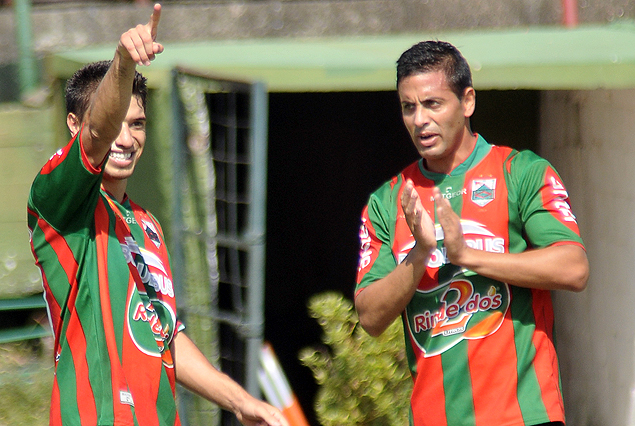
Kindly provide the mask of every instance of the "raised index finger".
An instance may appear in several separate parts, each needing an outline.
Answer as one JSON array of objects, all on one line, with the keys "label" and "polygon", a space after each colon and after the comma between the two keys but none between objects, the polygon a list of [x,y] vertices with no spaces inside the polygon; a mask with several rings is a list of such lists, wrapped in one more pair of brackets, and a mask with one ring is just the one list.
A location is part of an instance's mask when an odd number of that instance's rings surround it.
[{"label": "raised index finger", "polygon": [[155,41],[157,36],[157,32],[158,26],[160,20],[161,12],[161,6],[158,2],[154,6],[153,12],[147,25],[148,25],[153,41]]}]

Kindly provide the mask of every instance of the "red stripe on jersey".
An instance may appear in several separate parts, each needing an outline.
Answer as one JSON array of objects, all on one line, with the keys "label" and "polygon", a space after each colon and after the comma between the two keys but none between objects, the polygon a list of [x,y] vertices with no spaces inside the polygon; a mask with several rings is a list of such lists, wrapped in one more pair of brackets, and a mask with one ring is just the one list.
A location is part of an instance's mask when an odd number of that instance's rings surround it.
[{"label": "red stripe on jersey", "polygon": [[60,164],[64,161],[69,152],[73,142],[74,137],[66,146],[62,148],[55,152],[51,158],[46,163],[41,170],[40,174],[44,175],[49,174]]},{"label": "red stripe on jersey", "polygon": [[[418,380],[424,381],[426,385],[414,387],[411,399],[413,419],[413,424],[419,426],[442,426],[447,425],[446,406],[445,395],[442,390],[444,390],[443,375],[438,372],[443,371],[442,362],[442,357],[438,356],[427,358],[420,356],[417,359],[417,375],[413,378],[416,384],[417,377],[422,377]],[[415,348],[418,346],[413,342],[411,347]]]},{"label": "red stripe on jersey", "polygon": [[[156,376],[154,372],[162,368],[160,357],[145,356],[141,357],[138,349],[132,340],[129,331],[123,332],[122,355],[122,368],[127,379],[129,388],[133,396],[138,395],[143,395],[143,401],[157,402],[160,380],[160,376]],[[159,426],[158,412],[155,405],[149,403],[135,404],[135,417],[140,424],[151,426]],[[130,300],[131,294],[135,288],[135,284],[130,278],[128,300]]]},{"label": "red stripe on jersey", "polygon": [[54,297],[50,289],[47,278],[36,254],[32,241],[31,242],[31,249],[35,260],[35,264],[40,270],[43,283],[44,295],[44,299],[46,303],[46,306],[53,330],[55,340],[54,343],[54,353],[57,353],[57,349],[59,344],[58,334],[55,325],[61,317],[61,308]]},{"label": "red stripe on jersey", "polygon": [[68,329],[73,331],[66,334],[66,339],[71,352],[75,371],[78,413],[82,424],[97,424],[97,419],[96,406],[89,376],[89,370],[86,356],[87,350],[86,337],[80,320],[75,309],[73,309],[68,320]]},{"label": "red stripe on jersey", "polygon": [[[467,190],[463,197],[461,217],[474,218],[480,218],[487,221],[486,228],[496,237],[505,238],[505,251],[508,251],[509,237],[509,215],[507,194],[508,192],[503,169],[501,165],[512,149],[507,149],[496,147],[477,165],[466,173],[464,183]],[[471,238],[485,240],[493,238],[483,235],[466,235],[466,240]],[[475,248],[486,250],[488,245],[484,242],[480,244],[476,244]]]},{"label": "red stripe on jersey", "polygon": [[[61,308],[57,301],[54,297],[49,287],[48,280],[42,272],[43,285],[44,289],[44,297],[47,307],[49,317],[53,322],[53,319],[59,319],[61,315]],[[55,340],[54,349],[54,354],[56,350],[58,343],[58,334],[54,331]],[[39,268],[39,265],[36,259],[36,264]]]},{"label": "red stripe on jersey", "polygon": [[512,345],[514,332],[511,311],[508,310],[500,327],[496,332],[482,339],[468,341],[468,361],[472,386],[472,392],[476,426],[488,426],[498,424],[511,424],[523,418],[517,398],[517,365],[515,353],[515,349]]},{"label": "red stripe on jersey", "polygon": [[62,426],[62,423],[60,409],[60,397],[58,384],[57,379],[57,375],[54,375],[51,402],[50,412],[49,419],[49,426]]},{"label": "red stripe on jersey", "polygon": [[114,424],[134,424],[132,410],[121,402],[120,391],[129,392],[128,387],[122,373],[116,339],[114,332],[114,323],[112,315],[107,267],[109,236],[109,230],[110,218],[102,198],[100,198],[97,204],[95,212],[96,236],[96,248],[97,250],[100,297],[102,308],[102,316],[104,324],[105,337],[109,359],[111,372]]},{"label": "red stripe on jersey", "polygon": [[536,350],[536,355],[534,360],[534,364],[543,401],[546,405],[547,413],[551,422],[556,421],[560,421],[564,422],[564,405],[560,388],[559,376],[552,374],[559,370],[557,356],[553,342],[553,336],[554,318],[552,308],[546,309],[552,305],[550,292],[545,290],[540,290],[534,289],[532,292],[532,299],[541,301],[538,303],[534,303],[534,315],[536,328],[532,340]]},{"label": "red stripe on jersey", "polygon": [[[514,343],[514,330],[510,310],[508,310],[503,321],[491,325],[491,329],[485,330],[489,335],[483,338],[468,341],[468,362],[472,386],[475,420],[477,426],[512,423],[523,418],[517,398],[517,363],[514,348],[509,346]],[[508,253],[509,237],[509,210],[504,170],[501,166],[512,149],[495,147],[488,156],[488,161],[483,161],[467,172],[465,176],[465,187],[467,191],[463,198],[461,217],[478,218],[487,222],[480,224],[494,235],[465,234],[466,242],[474,248],[496,252],[502,250]],[[503,240],[505,245],[493,243],[494,239]],[[499,157],[491,162],[493,156]],[[494,331],[497,325],[499,330]]]},{"label": "red stripe on jersey", "polygon": [[[78,265],[73,254],[64,237],[60,234],[42,218],[38,218],[38,226],[42,231],[48,244],[49,244],[55,253],[57,258],[65,273],[70,287],[69,300],[66,305],[72,308],[78,287],[76,277],[77,277]],[[59,335],[61,331],[62,320],[60,316],[61,312],[61,308],[54,299],[53,295],[49,290],[46,300],[52,310],[51,313],[57,312],[57,316],[52,318],[56,321],[52,324],[56,338],[55,347],[58,350],[59,340]],[[36,263],[40,269],[45,282],[48,288],[48,281],[45,276],[45,272],[39,263],[36,258]]]}]

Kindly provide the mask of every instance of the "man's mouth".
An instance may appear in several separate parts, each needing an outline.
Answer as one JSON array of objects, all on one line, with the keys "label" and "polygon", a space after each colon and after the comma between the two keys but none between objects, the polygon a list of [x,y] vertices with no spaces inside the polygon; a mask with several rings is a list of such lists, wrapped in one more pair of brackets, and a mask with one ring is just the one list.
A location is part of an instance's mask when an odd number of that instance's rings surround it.
[{"label": "man's mouth", "polygon": [[125,161],[129,160],[132,156],[132,152],[117,152],[111,151],[109,156],[111,160],[118,161]]},{"label": "man's mouth", "polygon": [[430,133],[423,133],[418,135],[420,141],[421,141],[424,143],[432,141],[437,135],[438,134]]}]

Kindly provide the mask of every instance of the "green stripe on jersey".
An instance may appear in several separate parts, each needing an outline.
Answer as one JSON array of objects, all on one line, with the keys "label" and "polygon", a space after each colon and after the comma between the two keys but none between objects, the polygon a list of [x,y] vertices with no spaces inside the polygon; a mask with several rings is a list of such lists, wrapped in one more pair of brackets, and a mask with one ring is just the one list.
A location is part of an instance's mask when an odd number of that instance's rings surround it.
[{"label": "green stripe on jersey", "polygon": [[[475,424],[475,413],[474,409],[471,378],[469,369],[468,356],[468,340],[463,340],[453,347],[451,351],[447,351],[440,355],[443,369],[443,377],[445,397],[447,425],[470,424]],[[457,410],[457,407],[463,407],[464,411]]]},{"label": "green stripe on jersey", "polygon": [[[536,354],[536,349],[533,344],[532,339],[535,328],[535,321],[533,311],[532,294],[530,290],[513,286],[510,286],[512,293],[511,315],[513,320],[515,344],[517,360],[518,388],[517,394],[522,397],[518,399],[521,412],[525,421],[536,420],[536,415],[540,414],[545,419],[549,419],[541,397],[542,393],[538,381],[533,360]],[[531,419],[526,418],[527,413],[531,413]],[[519,366],[525,366],[524,370]]]},{"label": "green stripe on jersey", "polygon": [[[62,424],[72,424],[79,419],[79,411],[77,402],[76,374],[74,365],[71,357],[61,357],[56,367],[56,377],[58,382],[61,410]],[[65,342],[62,347],[62,351],[70,351],[70,347]]]}]

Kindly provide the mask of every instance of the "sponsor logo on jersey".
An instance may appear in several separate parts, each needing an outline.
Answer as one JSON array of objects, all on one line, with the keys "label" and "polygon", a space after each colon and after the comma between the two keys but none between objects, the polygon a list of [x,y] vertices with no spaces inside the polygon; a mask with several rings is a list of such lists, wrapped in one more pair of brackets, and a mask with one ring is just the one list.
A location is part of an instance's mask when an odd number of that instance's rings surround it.
[{"label": "sponsor logo on jersey", "polygon": [[552,206],[554,210],[559,212],[563,221],[568,222],[577,223],[575,215],[574,215],[568,202],[568,194],[562,182],[553,174],[547,178],[548,183],[547,187],[551,189],[553,196]]},{"label": "sponsor logo on jersey", "polygon": [[70,145],[67,145],[66,147],[58,149],[49,159],[42,169],[41,172],[43,175],[51,173],[57,166],[63,162],[67,155],[70,150]]},{"label": "sponsor logo on jersey", "polygon": [[137,223],[135,218],[132,216],[128,216],[124,218],[125,221],[128,225],[135,224]]},{"label": "sponsor logo on jersey", "polygon": [[148,237],[154,244],[157,248],[159,248],[161,244],[161,240],[160,239],[156,228],[153,223],[143,220],[142,221],[142,226],[145,232]]},{"label": "sponsor logo on jersey", "polygon": [[[419,288],[407,308],[408,332],[415,345],[428,357],[440,354],[466,339],[474,339],[483,338],[496,332],[501,325],[510,303],[510,292],[507,284],[477,275],[461,267],[448,263],[445,247],[438,247],[428,261],[428,268],[438,269],[435,280],[430,287]],[[466,244],[471,248],[498,253],[505,252],[506,243],[504,238],[496,236],[484,225],[475,221],[461,219],[461,226]],[[399,252],[398,259],[401,263],[414,244],[413,240]],[[438,223],[435,227],[437,242],[444,239],[443,230]]]},{"label": "sponsor logo on jersey", "polygon": [[[452,187],[450,186],[445,189],[445,192],[441,193],[442,197],[446,199],[450,200],[454,198],[462,196],[468,193],[466,188],[462,188],[458,190],[454,191]],[[431,201],[435,199],[432,197],[430,197]]]},{"label": "sponsor logo on jersey", "polygon": [[493,201],[495,197],[496,179],[495,178],[491,179],[474,179],[471,183],[471,201],[478,205],[478,206],[483,207]]},{"label": "sponsor logo on jersey", "polygon": [[433,292],[417,292],[406,309],[407,313],[407,329],[412,341],[423,353],[425,357],[435,356],[444,352],[464,340],[480,339],[492,335],[500,328],[510,304],[510,292],[507,284],[476,275],[464,273],[457,276],[444,286],[438,287]]},{"label": "sponsor logo on jersey", "polygon": [[134,239],[130,237],[126,237],[126,244],[121,244],[122,251],[128,263],[132,263],[138,272],[144,285],[152,287],[157,293],[161,293],[170,297],[174,297],[174,286],[164,265],[159,256],[148,250],[139,247]]},{"label": "sponsor logo on jersey", "polygon": [[368,266],[371,262],[372,251],[371,248],[371,238],[368,229],[366,225],[366,219],[363,217],[359,232],[360,246],[360,251],[358,267],[360,271]]},{"label": "sponsor logo on jersey", "polygon": [[[137,270],[146,291],[132,290],[129,296],[127,322],[129,333],[136,347],[142,352],[151,356],[160,356],[175,331],[176,319],[176,314],[170,305],[162,300],[156,295],[163,294],[174,298],[174,291],[172,282],[162,261],[155,253],[139,247],[133,237],[126,237],[126,244],[121,244],[122,251],[128,263],[132,264]],[[148,327],[151,329],[152,333],[148,333]]]},{"label": "sponsor logo on jersey", "polygon": [[[136,291],[132,291],[129,298],[128,307],[127,324],[130,335],[136,347],[142,352],[151,356],[159,357],[169,342],[175,330],[176,316],[174,312],[168,304],[156,298],[150,299],[146,293]],[[147,333],[149,327],[152,333]]]},{"label": "sponsor logo on jersey", "polygon": [[[495,253],[504,253],[505,249],[505,239],[501,237],[497,237],[482,224],[471,220],[461,219],[460,221],[462,230],[466,244],[471,248],[482,250]],[[435,249],[428,262],[428,267],[437,268],[447,263],[445,246]],[[415,244],[413,240],[401,248],[397,256],[398,263],[401,263]],[[444,233],[440,224],[435,224],[436,241],[440,241],[444,239]],[[370,254],[366,255],[370,258]],[[370,236],[368,240],[370,243]]]}]

